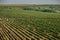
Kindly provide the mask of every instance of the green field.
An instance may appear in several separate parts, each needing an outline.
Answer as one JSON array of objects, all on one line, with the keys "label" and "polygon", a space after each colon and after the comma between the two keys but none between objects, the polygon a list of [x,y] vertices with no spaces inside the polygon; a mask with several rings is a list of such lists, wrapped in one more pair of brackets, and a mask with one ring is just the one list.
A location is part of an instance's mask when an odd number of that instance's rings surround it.
[{"label": "green field", "polygon": [[27,5],[25,6],[0,6],[0,40],[60,40],[60,5]]}]

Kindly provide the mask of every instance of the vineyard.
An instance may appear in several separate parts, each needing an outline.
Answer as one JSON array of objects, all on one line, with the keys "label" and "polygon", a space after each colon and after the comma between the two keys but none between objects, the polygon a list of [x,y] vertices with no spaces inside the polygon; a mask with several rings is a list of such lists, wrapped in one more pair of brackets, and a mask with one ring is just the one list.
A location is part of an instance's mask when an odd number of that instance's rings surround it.
[{"label": "vineyard", "polygon": [[[48,7],[50,6],[42,6],[44,7],[40,6],[0,6],[0,40],[60,40],[60,9],[57,7],[60,7],[60,6],[53,6],[52,5],[53,9],[49,9]],[[44,9],[42,8],[47,8],[47,9],[42,10]],[[54,9],[55,7],[55,11]],[[51,12],[51,10],[52,10],[52,11]]]}]

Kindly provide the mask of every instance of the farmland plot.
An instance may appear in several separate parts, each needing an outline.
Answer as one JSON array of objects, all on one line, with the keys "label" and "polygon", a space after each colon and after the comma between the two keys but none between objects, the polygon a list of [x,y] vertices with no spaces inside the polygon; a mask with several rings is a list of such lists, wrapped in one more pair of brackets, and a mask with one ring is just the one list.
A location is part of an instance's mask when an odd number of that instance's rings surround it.
[{"label": "farmland plot", "polygon": [[[42,30],[38,30],[40,31],[38,32],[32,27],[33,30],[30,30],[29,27],[26,27],[26,28],[22,25],[20,26],[14,23],[11,22],[15,19],[10,20],[10,18],[8,22],[6,19],[2,19],[0,22],[0,39],[3,40],[49,40],[50,39],[55,40],[59,40],[60,38],[55,37],[49,33],[45,33],[47,34],[44,33],[43,32]],[[56,34],[53,29],[52,31],[51,29],[51,33],[52,33]],[[42,32],[43,33],[43,34],[41,34]],[[39,32],[40,32],[41,32],[40,34]],[[3,21],[2,22],[2,20],[3,20]],[[27,28],[29,29],[26,29]]]},{"label": "farmland plot", "polygon": [[[16,6],[16,7],[15,6],[13,7],[12,6],[2,6],[2,7],[0,6],[0,40],[60,40],[60,12],[56,12],[56,10],[60,10],[57,8],[58,6],[54,6],[54,7],[52,5],[53,9],[50,10],[49,8],[52,8],[48,6],[46,6],[44,7],[43,5],[41,8],[40,6],[26,6],[26,7],[24,6],[23,8],[22,6]],[[43,8],[47,7],[47,9],[42,10]],[[53,10],[54,8],[55,10]],[[55,7],[56,7],[56,8]],[[52,10],[52,11],[51,11]]]}]

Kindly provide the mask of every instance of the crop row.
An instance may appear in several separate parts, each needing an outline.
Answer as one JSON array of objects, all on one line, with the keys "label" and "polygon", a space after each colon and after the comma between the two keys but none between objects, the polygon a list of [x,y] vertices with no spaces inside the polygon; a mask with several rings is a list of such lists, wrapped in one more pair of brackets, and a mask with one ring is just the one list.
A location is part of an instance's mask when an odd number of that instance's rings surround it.
[{"label": "crop row", "polygon": [[[7,21],[1,21],[0,23],[2,30],[0,30],[0,35],[1,33],[0,38],[2,40],[42,40],[40,39],[45,40],[59,40],[60,38],[55,36],[54,35],[49,33],[44,33],[44,31],[40,30],[38,31],[40,32],[35,31],[32,31],[34,30],[35,30],[32,26],[32,28],[33,30],[31,30],[30,31],[29,27],[24,27],[24,25],[18,25],[14,23],[10,23],[13,21],[11,20]],[[56,36],[57,33],[53,31],[55,30],[52,30],[53,28],[49,31],[51,31],[51,33],[54,33]]]}]

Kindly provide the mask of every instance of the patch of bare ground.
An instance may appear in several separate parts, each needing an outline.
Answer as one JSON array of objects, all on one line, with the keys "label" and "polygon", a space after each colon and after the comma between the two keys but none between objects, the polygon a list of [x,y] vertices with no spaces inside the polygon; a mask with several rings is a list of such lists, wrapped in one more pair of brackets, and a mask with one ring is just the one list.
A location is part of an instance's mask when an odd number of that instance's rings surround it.
[{"label": "patch of bare ground", "polygon": [[2,20],[1,17],[0,20]]},{"label": "patch of bare ground", "polygon": [[0,28],[0,31],[2,31],[2,28]]}]

